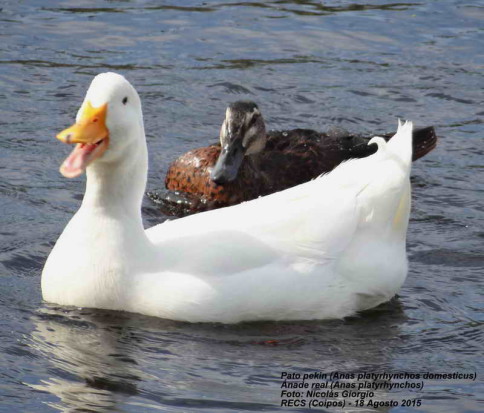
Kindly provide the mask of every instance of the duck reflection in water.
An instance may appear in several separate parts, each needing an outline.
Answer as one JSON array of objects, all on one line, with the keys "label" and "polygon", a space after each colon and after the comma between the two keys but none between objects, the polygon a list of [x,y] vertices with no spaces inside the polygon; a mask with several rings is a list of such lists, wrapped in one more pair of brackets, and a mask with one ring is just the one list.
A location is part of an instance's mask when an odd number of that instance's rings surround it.
[{"label": "duck reflection in water", "polygon": [[[167,406],[186,406],[186,400],[206,408],[200,394],[208,404],[218,399],[221,407],[229,407],[220,397],[231,395],[230,406],[244,407],[244,400],[250,400],[250,406],[273,407],[280,404],[278,392],[266,391],[254,392],[253,386],[247,387],[253,376],[273,378],[267,383],[280,389],[279,375],[290,366],[297,366],[292,370],[303,373],[314,370],[314,360],[318,360],[317,371],[353,372],[355,366],[380,366],[384,370],[392,371],[394,348],[408,345],[400,327],[406,323],[406,317],[399,299],[393,300],[365,313],[365,317],[350,317],[344,320],[293,322],[259,322],[234,325],[210,324],[194,325],[132,314],[98,310],[61,309],[51,306],[42,309],[33,318],[35,328],[28,342],[30,348],[46,362],[45,370],[50,375],[35,383],[28,383],[29,387],[55,396],[58,400],[48,402],[49,406],[60,412],[121,412],[144,407],[162,410]],[[375,397],[381,400],[392,397],[384,390],[378,390]],[[272,352],[274,357],[268,362],[267,351]],[[234,369],[239,372],[234,379]],[[365,351],[354,351],[363,347]]]},{"label": "duck reflection in water", "polygon": [[131,336],[128,319],[108,311],[71,310],[51,308],[42,309],[34,320],[36,328],[32,335],[32,346],[45,357],[54,368],[49,367],[52,376],[41,380],[40,384],[30,384],[34,389],[50,393],[58,397],[60,401],[48,404],[61,412],[96,412],[119,411],[118,407],[126,397],[138,395],[137,385],[145,375],[138,368],[136,360],[130,354],[133,348],[129,341],[136,338]]}]

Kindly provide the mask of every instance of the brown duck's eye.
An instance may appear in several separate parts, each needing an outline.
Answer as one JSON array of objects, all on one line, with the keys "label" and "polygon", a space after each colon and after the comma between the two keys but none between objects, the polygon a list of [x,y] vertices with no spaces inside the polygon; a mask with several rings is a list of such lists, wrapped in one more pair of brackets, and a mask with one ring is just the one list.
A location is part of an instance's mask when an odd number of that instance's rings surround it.
[{"label": "brown duck's eye", "polygon": [[247,124],[247,129],[250,129],[255,123],[259,117],[259,115],[258,114],[254,114],[249,122],[248,126]]},{"label": "brown duck's eye", "polygon": [[122,101],[123,104],[126,105],[128,101],[128,97],[124,97]]}]

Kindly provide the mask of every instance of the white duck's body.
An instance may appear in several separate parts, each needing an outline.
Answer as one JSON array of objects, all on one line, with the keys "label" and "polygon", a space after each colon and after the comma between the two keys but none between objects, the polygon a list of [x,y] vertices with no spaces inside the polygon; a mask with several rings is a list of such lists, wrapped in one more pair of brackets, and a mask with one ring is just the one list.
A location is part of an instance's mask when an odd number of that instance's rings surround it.
[{"label": "white duck's body", "polygon": [[[87,168],[87,189],[82,205],[63,232],[50,255],[42,275],[42,292],[45,300],[63,305],[121,310],[192,322],[218,322],[231,323],[254,320],[291,320],[341,318],[375,306],[392,298],[404,282],[407,271],[405,242],[410,208],[411,124],[400,125],[396,136],[387,143],[375,137],[380,150],[368,158],[348,161],[328,174],[308,183],[236,206],[212,211],[169,222],[144,230],[140,210],[147,174],[147,153],[139,98],[129,83],[119,75],[105,73],[95,78],[86,97],[95,107],[108,102],[107,126],[110,132],[110,146],[105,154]],[[132,115],[122,115],[112,101],[129,92],[134,107]]]}]

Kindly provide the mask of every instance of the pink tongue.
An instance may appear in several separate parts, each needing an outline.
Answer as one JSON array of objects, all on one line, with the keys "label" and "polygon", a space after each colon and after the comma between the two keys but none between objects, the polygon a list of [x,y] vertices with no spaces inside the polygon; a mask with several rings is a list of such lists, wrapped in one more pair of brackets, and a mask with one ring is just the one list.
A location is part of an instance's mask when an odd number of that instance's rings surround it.
[{"label": "pink tongue", "polygon": [[60,169],[61,173],[66,177],[71,178],[76,177],[82,174],[86,167],[88,162],[89,155],[93,152],[97,145],[77,144],[74,149],[71,153],[66,159],[63,163]]}]

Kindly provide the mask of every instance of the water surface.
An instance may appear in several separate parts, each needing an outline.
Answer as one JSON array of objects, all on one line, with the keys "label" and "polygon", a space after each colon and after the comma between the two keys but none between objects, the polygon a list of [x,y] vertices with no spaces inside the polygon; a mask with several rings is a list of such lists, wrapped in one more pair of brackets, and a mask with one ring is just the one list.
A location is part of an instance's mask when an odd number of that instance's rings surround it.
[{"label": "water surface", "polygon": [[[300,411],[304,409],[280,408],[280,372],[340,371],[345,372],[382,371],[483,372],[484,179],[483,174],[483,69],[482,34],[484,7],[481,1],[284,1],[251,2],[217,1],[8,1],[0,3],[0,336],[0,410],[7,412],[71,412]],[[160,189],[169,162],[186,150],[215,141],[228,102],[245,98],[257,101],[270,128],[306,127],[323,130],[332,124],[363,133],[386,132],[395,129],[397,117],[411,119],[419,126],[434,125],[440,138],[438,149],[413,165],[413,208],[408,237],[410,272],[399,297],[370,312],[343,321],[244,324],[235,326],[186,324],[135,315],[51,306],[41,301],[40,274],[46,255],[83,198],[84,178],[68,180],[61,177],[57,167],[70,150],[52,138],[72,121],[93,75],[109,70],[124,74],[137,88],[142,98],[150,157],[148,189]],[[480,376],[476,381],[428,381],[423,392],[403,391],[377,394],[382,399],[423,398],[422,408],[383,408],[378,411],[474,412],[483,411],[484,387]],[[143,209],[147,227],[166,219],[146,199]]]}]

